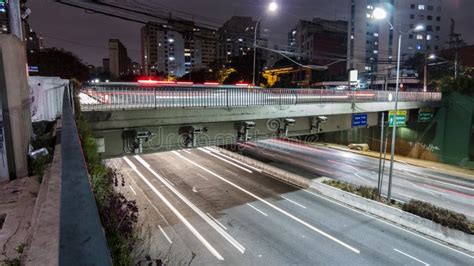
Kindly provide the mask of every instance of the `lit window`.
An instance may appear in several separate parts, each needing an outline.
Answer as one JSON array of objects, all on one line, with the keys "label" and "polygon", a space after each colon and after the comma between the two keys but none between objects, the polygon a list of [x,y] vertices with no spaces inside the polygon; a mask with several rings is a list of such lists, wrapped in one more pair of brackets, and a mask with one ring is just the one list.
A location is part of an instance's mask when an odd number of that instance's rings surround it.
[{"label": "lit window", "polygon": [[419,34],[417,34],[416,39],[418,40],[422,40],[423,39],[423,35]]},{"label": "lit window", "polygon": [[366,70],[370,71],[371,69],[371,67],[369,66],[365,66],[365,70]]},{"label": "lit window", "polygon": [[373,35],[374,37],[378,37],[380,35],[378,33],[374,33]]},{"label": "lit window", "polygon": [[372,5],[368,5],[367,8],[368,9],[372,10],[374,7]]},{"label": "lit window", "polygon": [[378,50],[373,50],[374,55],[375,54],[378,54]]},{"label": "lit window", "polygon": [[[351,39],[354,39],[354,35],[351,35]],[[292,44],[293,44],[293,43],[292,42]]]},{"label": "lit window", "polygon": [[175,57],[171,56],[169,58],[170,61],[174,61],[175,59]]},{"label": "lit window", "polygon": [[243,39],[241,38],[238,39],[239,42],[243,42]]},{"label": "lit window", "polygon": [[418,6],[418,10],[424,10],[425,9],[425,5],[421,5],[423,4],[419,5]]},{"label": "lit window", "polygon": [[428,34],[426,38],[428,40],[432,40],[432,36]]},{"label": "lit window", "polygon": [[366,16],[367,18],[371,18],[371,14],[369,13],[367,13]]},{"label": "lit window", "polygon": [[173,38],[169,38],[168,41],[170,43],[174,43],[175,40]]}]

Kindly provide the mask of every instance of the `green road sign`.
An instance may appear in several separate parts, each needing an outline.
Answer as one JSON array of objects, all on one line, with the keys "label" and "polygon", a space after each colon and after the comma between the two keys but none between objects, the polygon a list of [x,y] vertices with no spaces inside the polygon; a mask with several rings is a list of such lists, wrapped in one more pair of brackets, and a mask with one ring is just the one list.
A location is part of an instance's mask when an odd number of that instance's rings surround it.
[{"label": "green road sign", "polygon": [[[404,126],[406,126],[407,116],[407,111],[405,110],[398,110],[397,115],[397,127]],[[390,111],[389,114],[389,127],[393,127],[394,121],[394,116],[395,112],[394,111]]]},{"label": "green road sign", "polygon": [[432,108],[421,108],[419,112],[418,118],[418,122],[430,122],[432,119],[434,115],[434,112]]}]

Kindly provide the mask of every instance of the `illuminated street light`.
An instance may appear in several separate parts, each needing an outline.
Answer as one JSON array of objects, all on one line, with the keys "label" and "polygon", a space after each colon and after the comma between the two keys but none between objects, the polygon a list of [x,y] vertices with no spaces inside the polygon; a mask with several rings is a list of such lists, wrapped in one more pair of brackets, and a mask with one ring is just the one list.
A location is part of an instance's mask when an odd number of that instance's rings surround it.
[{"label": "illuminated street light", "polygon": [[271,12],[276,12],[278,8],[278,4],[275,2],[271,2],[269,5],[268,10]]},{"label": "illuminated street light", "polygon": [[[407,35],[412,32],[419,32],[425,29],[424,25],[418,24],[407,32],[403,32],[398,29],[398,42],[397,65],[396,77],[395,100],[394,112],[392,132],[391,147],[391,156],[390,163],[389,178],[387,199],[390,204],[391,198],[392,181],[393,173],[394,156],[395,148],[396,133],[397,123],[398,104],[399,96],[400,72],[400,61],[402,38],[403,35]],[[378,7],[373,10],[372,17],[377,20],[385,20],[389,25],[391,29],[396,29],[387,18],[387,12],[383,9]],[[381,184],[380,180],[378,184]],[[381,191],[381,188],[378,189]]]},{"label": "illuminated street light", "polygon": [[[253,64],[253,74],[252,85],[255,85],[256,77],[256,73],[255,75],[256,69],[256,60],[257,40],[257,33],[258,25],[259,25],[262,18],[262,17],[257,20],[254,31],[254,39]],[[271,13],[276,13],[276,12],[278,9],[278,4],[274,1],[268,5],[268,11]]]},{"label": "illuminated street light", "polygon": [[378,20],[382,20],[386,18],[387,16],[387,12],[383,9],[378,7],[374,9],[373,14],[373,18]]},{"label": "illuminated street light", "polygon": [[428,58],[428,59],[432,60],[436,59],[436,55],[435,54],[431,54]]}]

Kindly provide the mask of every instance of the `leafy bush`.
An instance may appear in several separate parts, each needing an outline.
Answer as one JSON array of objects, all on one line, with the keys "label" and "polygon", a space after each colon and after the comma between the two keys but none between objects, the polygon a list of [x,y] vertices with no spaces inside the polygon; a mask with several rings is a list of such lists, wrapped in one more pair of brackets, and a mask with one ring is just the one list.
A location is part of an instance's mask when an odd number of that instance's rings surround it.
[{"label": "leafy bush", "polygon": [[[405,211],[430,220],[441,225],[464,232],[470,234],[474,234],[474,224],[467,219],[465,215],[441,208],[435,206],[431,204],[416,200],[412,200],[402,205],[396,203],[396,207],[398,207]],[[378,195],[377,189],[369,187],[360,186],[356,186],[348,183],[335,180],[325,180],[323,183],[340,189],[344,191],[364,197],[369,199],[387,204],[386,198]]]},{"label": "leafy bush", "polygon": [[410,200],[409,202],[404,204],[402,207],[403,210],[419,216],[430,220],[434,222],[450,228],[454,229],[470,234],[474,234],[474,224],[467,219],[465,215],[441,208],[435,206],[431,204],[425,202],[414,200]]},{"label": "leafy bush", "polygon": [[124,180],[122,175],[118,173],[113,169],[105,167],[102,162],[101,157],[97,150],[96,142],[86,121],[79,115],[78,117],[77,124],[84,153],[90,175],[92,189],[97,203],[102,225],[105,231],[108,244],[114,265],[133,265],[132,251],[137,239],[135,235],[134,227],[138,218],[138,209],[135,201],[128,201],[122,194],[115,191],[112,186],[119,186],[119,179],[121,179],[121,185],[124,186]]}]

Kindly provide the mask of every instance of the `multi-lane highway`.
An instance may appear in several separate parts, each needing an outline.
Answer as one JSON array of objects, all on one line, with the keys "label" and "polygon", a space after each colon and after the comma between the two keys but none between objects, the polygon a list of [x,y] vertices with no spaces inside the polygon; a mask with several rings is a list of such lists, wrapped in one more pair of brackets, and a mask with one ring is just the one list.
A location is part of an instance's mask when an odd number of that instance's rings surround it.
[{"label": "multi-lane highway", "polygon": [[[281,168],[312,179],[321,176],[325,176],[359,185],[376,187],[378,180],[379,159],[336,149],[308,145],[294,141],[275,139],[242,144],[244,154],[248,155]],[[453,173],[396,162],[394,162],[393,191],[394,198],[404,201],[415,199],[432,203],[439,206],[465,214],[469,219],[474,220],[474,180]],[[383,190],[385,194],[388,186],[388,175],[389,161],[387,161],[384,175]]]},{"label": "multi-lane highway", "polygon": [[228,157],[211,148],[203,148],[111,159],[107,162],[124,174],[126,186],[121,188],[128,198],[137,200],[140,211],[141,247],[137,249],[142,259],[147,255],[152,259],[162,258],[170,264],[223,265],[441,265],[473,265],[474,255],[440,243],[392,224],[344,206],[306,190],[299,189],[265,175],[257,169]]}]

